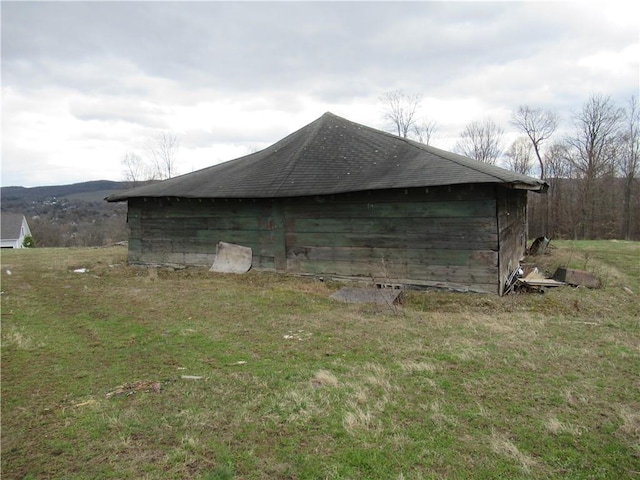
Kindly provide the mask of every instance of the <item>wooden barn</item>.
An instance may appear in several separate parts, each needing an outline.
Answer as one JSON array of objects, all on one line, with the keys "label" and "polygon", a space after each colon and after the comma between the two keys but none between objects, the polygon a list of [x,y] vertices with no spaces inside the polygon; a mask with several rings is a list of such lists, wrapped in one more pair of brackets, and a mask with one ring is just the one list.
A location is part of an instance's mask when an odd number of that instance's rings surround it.
[{"label": "wooden barn", "polygon": [[130,232],[128,259],[131,264],[212,265],[220,241],[252,247],[252,268],[293,274],[364,279],[373,283],[413,286],[434,286],[502,294],[506,280],[517,267],[525,249],[527,225],[527,191],[545,191],[545,182],[351,122],[328,112],[315,121],[261,151],[172,179],[109,196],[108,202],[127,201]]}]

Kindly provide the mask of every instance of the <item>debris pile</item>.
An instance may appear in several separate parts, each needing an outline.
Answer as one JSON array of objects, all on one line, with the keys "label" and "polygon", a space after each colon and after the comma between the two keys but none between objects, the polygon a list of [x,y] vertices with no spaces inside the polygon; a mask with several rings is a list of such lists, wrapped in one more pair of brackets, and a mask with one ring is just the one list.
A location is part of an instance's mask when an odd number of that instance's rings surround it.
[{"label": "debris pile", "polygon": [[[520,265],[509,276],[506,282],[504,294],[534,292],[543,293],[546,288],[565,286],[569,285],[577,287],[600,288],[600,280],[592,274],[586,271],[567,268],[557,268],[554,274],[545,276],[537,267],[529,265]],[[537,237],[525,253],[531,256],[542,255],[548,247],[550,240],[545,237]]]},{"label": "debris pile", "polygon": [[525,276],[516,279],[514,287],[516,291],[525,292],[529,291],[538,292],[543,292],[545,287],[557,287],[566,285],[566,283],[550,278],[546,278],[543,274],[539,272],[538,268],[534,268]]}]

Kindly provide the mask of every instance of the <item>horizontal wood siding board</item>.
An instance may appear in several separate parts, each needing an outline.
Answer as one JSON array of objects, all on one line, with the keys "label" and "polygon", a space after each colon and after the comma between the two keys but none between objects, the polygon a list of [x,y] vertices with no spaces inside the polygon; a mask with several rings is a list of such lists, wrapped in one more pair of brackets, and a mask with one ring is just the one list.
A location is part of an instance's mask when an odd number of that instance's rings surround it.
[{"label": "horizontal wood siding board", "polygon": [[437,236],[426,233],[422,235],[414,234],[397,235],[393,234],[363,234],[347,232],[343,234],[336,234],[335,232],[323,233],[287,233],[286,241],[289,248],[300,246],[345,247],[391,248],[410,249],[422,249],[426,248],[459,250],[473,247],[479,250],[491,250],[497,248],[497,234],[488,234],[481,238],[473,237],[471,233],[466,235]]},{"label": "horizontal wood siding board", "polygon": [[254,255],[252,259],[252,268],[259,270],[264,270],[271,271],[275,270],[275,264],[273,256],[258,256]]},{"label": "horizontal wood siding board", "polygon": [[333,261],[328,262],[318,261],[306,261],[288,260],[287,264],[288,270],[295,273],[300,272],[318,274],[335,274],[339,275],[371,277],[377,279],[393,279],[402,278],[428,280],[435,281],[485,283],[495,282],[497,275],[497,268],[476,267],[436,266],[416,264],[368,263]]},{"label": "horizontal wood siding board", "polygon": [[231,243],[235,243],[248,246],[255,246],[259,245],[262,232],[254,230],[215,230],[197,230],[194,240],[202,242],[212,241],[225,241]]},{"label": "horizontal wood siding board", "polygon": [[221,217],[213,218],[197,218],[193,217],[187,218],[181,218],[177,217],[165,218],[155,217],[153,218],[146,218],[141,221],[142,225],[147,229],[157,229],[162,231],[166,231],[171,229],[182,231],[196,231],[212,229],[223,230],[243,230],[254,231],[267,230],[269,225],[269,218],[262,219],[247,217],[235,217],[225,218]]},{"label": "horizontal wood siding board", "polygon": [[215,254],[209,253],[204,253],[184,252],[184,264],[188,265],[197,266],[211,266],[215,259]]},{"label": "horizontal wood siding board", "polygon": [[368,247],[327,247],[305,246],[292,246],[287,249],[287,258],[291,260],[309,260],[326,262],[331,260],[353,262],[366,262],[409,263],[433,265],[449,265],[458,266],[481,265],[489,267],[498,267],[498,253],[490,250],[463,250],[441,249],[408,249]]},{"label": "horizontal wood siding board", "polygon": [[184,228],[189,229],[198,229],[237,230],[251,230],[256,231],[268,229],[268,218],[255,216],[251,217],[241,216],[234,216],[230,217],[204,217],[196,218],[192,217],[183,219]]},{"label": "horizontal wood siding board", "polygon": [[496,222],[495,217],[476,218],[415,218],[397,217],[395,218],[346,218],[342,219],[330,218],[288,218],[287,223],[287,230],[302,233],[342,233],[346,232],[369,233],[387,233],[420,234],[426,232],[436,235],[442,235],[446,236],[457,235],[468,236],[471,231],[475,235],[482,236],[488,234],[495,235],[496,229]]},{"label": "horizontal wood siding board", "polygon": [[292,203],[311,201],[317,204],[331,203],[336,204],[355,204],[377,202],[388,202],[392,203],[413,202],[466,201],[495,200],[493,185],[458,185],[453,186],[399,189],[375,190],[320,196],[304,197],[292,199]]},{"label": "horizontal wood siding board", "polygon": [[271,200],[262,200],[258,202],[254,202],[250,200],[242,202],[237,200],[217,200],[213,201],[208,199],[201,202],[195,201],[148,201],[141,211],[144,218],[202,218],[235,217],[262,217],[269,216],[272,202]]},{"label": "horizontal wood siding board", "polygon": [[[215,254],[217,249],[217,244],[200,244],[189,242],[184,248],[184,250],[189,252],[196,253],[211,253]],[[249,246],[251,248],[254,255],[265,256],[269,256],[273,257],[272,250],[267,249],[258,247],[256,248]],[[242,246],[248,246],[247,244]]]},{"label": "horizontal wood siding board", "polygon": [[297,218],[390,218],[394,217],[425,218],[450,218],[454,217],[473,218],[495,216],[495,200],[483,200],[481,201],[461,201],[386,203],[375,202],[358,204],[314,204],[307,202],[289,205],[286,212],[287,216],[291,215]]}]

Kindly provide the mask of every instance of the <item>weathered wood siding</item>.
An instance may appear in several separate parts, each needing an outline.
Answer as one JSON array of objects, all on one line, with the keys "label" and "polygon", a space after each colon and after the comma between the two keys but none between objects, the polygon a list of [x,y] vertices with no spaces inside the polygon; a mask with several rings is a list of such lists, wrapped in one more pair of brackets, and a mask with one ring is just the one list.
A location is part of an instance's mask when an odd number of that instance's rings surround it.
[{"label": "weathered wood siding", "polygon": [[511,273],[519,267],[519,263],[524,255],[526,247],[527,217],[527,191],[509,189],[497,186],[497,207],[499,234],[499,273],[500,283],[499,294],[502,295],[505,287],[505,283]]},{"label": "weathered wood siding", "polygon": [[129,262],[135,264],[156,264],[211,265],[215,257],[217,242],[222,241],[239,244],[251,247],[253,251],[253,265],[257,268],[274,269],[274,240],[275,236],[271,201],[233,200],[205,199],[149,198],[129,200],[128,223],[130,228],[129,243]]},{"label": "weathered wood siding", "polygon": [[133,263],[170,263],[209,265],[213,262],[217,241],[224,241],[252,247],[254,254],[253,267],[292,273],[368,278],[373,282],[452,286],[499,293],[498,220],[496,213],[496,186],[465,185],[448,187],[375,191],[326,196],[277,199],[237,200],[138,199],[129,201],[129,221],[130,229],[129,260]]},{"label": "weathered wood siding", "polygon": [[287,272],[370,278],[375,283],[404,283],[426,285],[447,285],[496,292],[498,275],[496,207],[493,187],[462,187],[396,190],[380,192],[362,192],[329,197],[310,198],[287,205],[286,218]]}]

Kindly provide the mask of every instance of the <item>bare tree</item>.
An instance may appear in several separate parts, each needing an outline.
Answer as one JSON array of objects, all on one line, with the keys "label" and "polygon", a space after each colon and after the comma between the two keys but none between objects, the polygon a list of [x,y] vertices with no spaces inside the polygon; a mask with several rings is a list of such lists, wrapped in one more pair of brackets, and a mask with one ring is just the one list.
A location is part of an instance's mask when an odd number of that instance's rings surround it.
[{"label": "bare tree", "polygon": [[581,237],[587,239],[594,239],[594,233],[596,206],[601,199],[597,198],[597,179],[610,173],[617,152],[620,126],[623,111],[614,104],[609,96],[594,93],[584,105],[581,111],[573,114],[574,133],[565,140],[570,148],[569,160],[578,175],[582,185],[579,203],[581,208]]},{"label": "bare tree", "polygon": [[539,108],[533,109],[528,106],[520,106],[517,111],[512,114],[511,123],[519,129],[523,133],[527,135],[532,144],[540,169],[540,179],[545,179],[545,167],[541,151],[541,147],[544,142],[551,137],[557,128],[558,122],[558,118],[554,111],[545,110]]},{"label": "bare tree", "polygon": [[414,125],[413,132],[416,140],[426,145],[430,145],[438,129],[438,125],[436,120],[425,119],[420,123],[418,125],[417,121]]},{"label": "bare tree", "polygon": [[163,180],[173,177],[176,173],[177,153],[179,149],[179,139],[174,135],[167,132],[162,132],[148,145],[148,151],[158,178]]},{"label": "bare tree", "polygon": [[596,178],[609,170],[611,162],[613,162],[616,143],[623,111],[614,104],[609,96],[596,94],[591,96],[580,111],[573,115],[574,133],[566,139],[574,154],[571,157],[574,167],[586,177],[591,178]]},{"label": "bare tree", "polygon": [[154,169],[137,154],[133,152],[126,152],[121,159],[121,164],[123,168],[123,174],[125,181],[130,182],[132,186],[136,186],[140,182],[146,181],[154,179]]},{"label": "bare tree", "polygon": [[401,90],[394,90],[383,94],[380,99],[384,104],[385,108],[384,115],[384,119],[389,121],[397,135],[407,139],[410,132],[414,131],[417,125],[417,112],[421,102],[422,96],[418,94],[408,94]]},{"label": "bare tree", "polygon": [[468,124],[460,135],[461,138],[454,147],[456,152],[484,163],[495,164],[497,160],[502,154],[502,138],[505,131],[492,120],[488,118],[482,121],[474,121]]},{"label": "bare tree", "polygon": [[532,146],[527,137],[520,136],[512,143],[505,155],[507,159],[507,164],[508,168],[515,172],[527,175],[532,171]]},{"label": "bare tree", "polygon": [[625,112],[624,121],[624,128],[621,139],[622,145],[620,159],[620,171],[624,179],[623,207],[622,230],[622,237],[627,240],[631,239],[632,216],[631,200],[634,187],[637,182],[637,177],[640,172],[640,108],[637,97],[632,97],[629,101],[628,108]]},{"label": "bare tree", "polygon": [[550,238],[562,233],[573,238],[577,236],[573,213],[575,201],[572,196],[574,192],[571,186],[572,170],[569,158],[568,147],[566,143],[558,141],[546,148],[544,153],[545,179],[550,186],[545,196],[536,195],[532,197],[543,205],[541,218],[544,234]]}]

